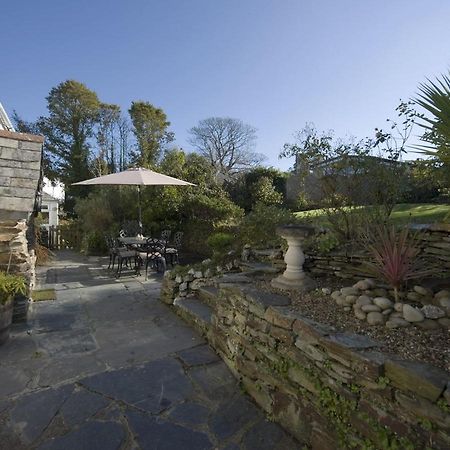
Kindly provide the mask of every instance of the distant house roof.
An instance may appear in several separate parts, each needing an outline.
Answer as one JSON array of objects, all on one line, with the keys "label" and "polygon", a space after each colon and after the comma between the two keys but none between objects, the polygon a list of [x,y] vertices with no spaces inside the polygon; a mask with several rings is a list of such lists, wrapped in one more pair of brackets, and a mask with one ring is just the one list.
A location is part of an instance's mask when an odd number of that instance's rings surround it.
[{"label": "distant house roof", "polygon": [[393,160],[377,156],[367,155],[363,156],[357,155],[342,155],[344,156],[339,156],[332,158],[327,159],[311,165],[311,169],[324,167],[336,162],[354,159],[359,159],[363,158],[367,160],[371,160],[386,164],[400,164],[405,163],[405,161],[397,160]]},{"label": "distant house roof", "polygon": [[49,202],[53,201],[54,202],[59,202],[59,199],[56,198],[45,192],[43,192],[42,195],[42,201],[46,201]]}]

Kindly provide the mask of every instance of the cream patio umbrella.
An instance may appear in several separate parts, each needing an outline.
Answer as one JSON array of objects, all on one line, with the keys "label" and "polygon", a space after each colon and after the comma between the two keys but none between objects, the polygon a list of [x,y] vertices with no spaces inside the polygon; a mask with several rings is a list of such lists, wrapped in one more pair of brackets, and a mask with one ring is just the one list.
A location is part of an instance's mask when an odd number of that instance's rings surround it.
[{"label": "cream patio umbrella", "polygon": [[72,185],[130,185],[137,186],[138,192],[139,218],[139,224],[140,232],[142,235],[141,195],[141,186],[152,185],[164,185],[195,186],[195,184],[191,183],[172,177],[144,168],[131,168],[124,171],[106,175],[74,183]]}]

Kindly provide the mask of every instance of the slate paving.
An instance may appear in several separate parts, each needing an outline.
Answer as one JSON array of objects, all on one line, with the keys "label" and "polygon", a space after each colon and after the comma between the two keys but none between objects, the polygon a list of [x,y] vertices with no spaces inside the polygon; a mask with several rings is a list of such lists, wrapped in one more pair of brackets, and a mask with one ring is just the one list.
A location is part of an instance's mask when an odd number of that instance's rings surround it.
[{"label": "slate paving", "polygon": [[267,420],[261,410],[241,391],[237,382],[225,365],[200,337],[158,299],[161,279],[154,275],[145,280],[141,277],[126,277],[116,280],[105,270],[105,261],[98,258],[85,258],[72,252],[60,252],[50,269],[42,269],[39,282],[43,288],[55,288],[57,300],[34,303],[27,325],[14,326],[10,341],[0,348],[0,450],[38,449],[43,450],[195,450],[210,449],[231,450],[298,449],[298,444],[277,425]]}]

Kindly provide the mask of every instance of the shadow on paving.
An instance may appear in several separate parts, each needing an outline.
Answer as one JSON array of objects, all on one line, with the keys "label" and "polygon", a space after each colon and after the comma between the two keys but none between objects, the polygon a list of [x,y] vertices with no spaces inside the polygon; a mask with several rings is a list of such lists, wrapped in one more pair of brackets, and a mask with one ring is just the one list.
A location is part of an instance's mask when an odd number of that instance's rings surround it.
[{"label": "shadow on paving", "polygon": [[240,390],[237,382],[225,365],[200,337],[159,300],[160,278],[125,277],[117,281],[107,274],[102,260],[85,258],[65,252],[43,276],[47,286],[50,279],[56,280],[57,300],[35,303],[28,325],[15,327],[9,342],[0,348],[0,449],[104,450],[121,449],[195,450],[208,449],[279,450],[300,448],[278,425],[267,421],[259,408]]}]

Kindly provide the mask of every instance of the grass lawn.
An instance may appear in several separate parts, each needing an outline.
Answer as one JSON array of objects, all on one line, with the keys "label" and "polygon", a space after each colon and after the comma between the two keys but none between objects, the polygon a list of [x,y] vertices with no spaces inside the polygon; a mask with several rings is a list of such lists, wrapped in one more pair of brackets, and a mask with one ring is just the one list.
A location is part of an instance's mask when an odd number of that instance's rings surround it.
[{"label": "grass lawn", "polygon": [[[398,204],[395,207],[391,215],[392,222],[396,224],[406,224],[410,223],[425,224],[429,224],[437,222],[450,222],[450,205],[442,204]],[[326,213],[324,209],[316,209],[318,210],[304,211],[295,213],[298,218],[304,218],[316,224],[325,225],[327,220],[326,217]]]},{"label": "grass lawn", "polygon": [[46,289],[42,290],[36,290],[32,291],[32,295],[31,296],[34,301],[41,301],[56,300],[56,293],[54,289]]}]

